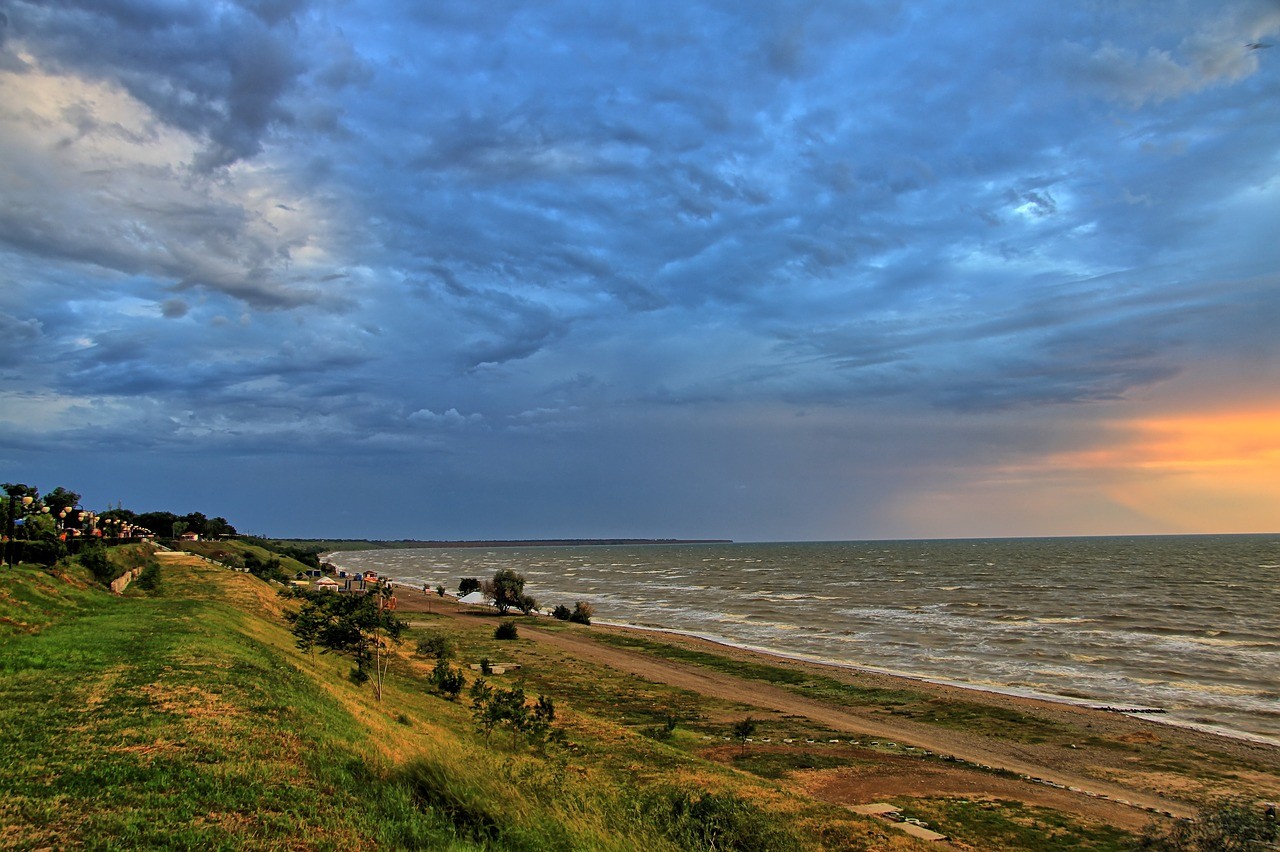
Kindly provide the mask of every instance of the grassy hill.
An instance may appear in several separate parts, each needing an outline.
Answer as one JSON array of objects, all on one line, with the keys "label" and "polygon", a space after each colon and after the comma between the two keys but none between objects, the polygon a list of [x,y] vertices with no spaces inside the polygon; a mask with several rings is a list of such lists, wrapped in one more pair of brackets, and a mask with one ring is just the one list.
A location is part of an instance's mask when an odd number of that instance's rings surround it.
[{"label": "grassy hill", "polygon": [[[266,848],[598,849],[755,848],[915,848],[913,841],[846,811],[793,795],[772,782],[694,757],[635,731],[591,702],[590,672],[539,670],[537,655],[525,658],[531,680],[552,689],[561,677],[557,721],[567,741],[540,750],[478,731],[465,701],[447,701],[427,688],[428,661],[405,650],[394,662],[384,702],[348,680],[349,660],[296,650],[274,585],[220,568],[189,555],[165,555],[158,587],[114,597],[74,570],[7,569],[0,585],[0,802],[0,846],[22,849],[77,847]],[[491,639],[492,621],[479,620],[455,640],[496,660],[513,650]],[[427,615],[414,622],[418,632],[434,629]],[[615,683],[605,693],[625,695]]]},{"label": "grassy hill", "polygon": [[[544,619],[518,620],[521,636],[512,642],[495,638],[498,615],[439,603],[435,596],[405,591],[410,630],[393,655],[383,700],[350,679],[351,659],[299,650],[286,618],[301,602],[280,596],[281,585],[213,563],[271,565],[290,576],[304,566],[254,543],[213,541],[189,553],[156,553],[140,546],[112,549],[110,573],[157,564],[118,597],[73,562],[50,570],[26,566],[0,569],[0,848],[177,848],[625,850],[723,849],[764,850],[935,848],[839,804],[887,800],[947,830],[955,849],[1134,849],[1136,826],[1127,803],[1102,806],[1087,798],[1061,802],[1053,789],[1002,771],[892,742],[858,744],[805,708],[815,699],[845,710],[869,707],[868,723],[960,732],[958,743],[1005,743],[1005,751],[1053,767],[1076,755],[1094,783],[1128,779],[1139,794],[1156,782],[1190,800],[1280,790],[1272,749],[1149,726],[1145,721],[1050,706],[1012,710],[972,692],[959,697],[901,680],[875,688],[838,679],[838,672],[663,640],[651,635]],[[468,663],[518,664],[488,682],[554,701],[556,736],[544,743],[478,726],[466,693],[450,701],[432,686],[431,639],[450,643],[467,682],[479,678]],[[743,749],[727,735],[748,714],[758,715],[757,742]],[[742,693],[714,689],[709,680],[722,674],[745,686]],[[804,702],[773,697],[761,704],[763,689],[795,692]],[[657,661],[682,667],[680,678],[653,672]],[[639,669],[618,664],[617,654],[641,655]],[[1117,807],[1130,819],[1123,830],[1110,824]]]}]

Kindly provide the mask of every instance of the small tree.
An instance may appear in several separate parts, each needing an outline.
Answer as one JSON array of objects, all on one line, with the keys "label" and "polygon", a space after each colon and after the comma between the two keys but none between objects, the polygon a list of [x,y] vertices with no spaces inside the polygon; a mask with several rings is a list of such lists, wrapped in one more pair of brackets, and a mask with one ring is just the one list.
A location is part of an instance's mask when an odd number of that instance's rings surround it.
[{"label": "small tree", "polygon": [[499,624],[494,633],[494,638],[498,640],[514,640],[518,638],[518,630],[516,624],[511,621],[504,621]]},{"label": "small tree", "polygon": [[537,601],[533,596],[526,594],[522,594],[519,599],[518,607],[524,615],[528,615],[537,610]]},{"label": "small tree", "polygon": [[483,677],[474,681],[469,690],[473,713],[473,719],[484,735],[487,743],[493,730],[500,718],[494,710],[492,698],[494,691]]},{"label": "small tree", "polygon": [[540,696],[531,708],[522,689],[493,689],[482,679],[473,683],[471,690],[473,718],[488,740],[494,728],[500,726],[508,728],[511,733],[513,749],[525,737],[541,744],[550,736],[555,715],[554,701],[545,696]]},{"label": "small tree", "polygon": [[458,589],[460,597],[481,589],[481,581],[477,578],[464,578],[460,580]]},{"label": "small tree", "polygon": [[376,698],[381,701],[385,675],[390,663],[390,646],[398,641],[407,625],[387,607],[390,589],[380,582],[372,591],[362,595],[311,591],[299,593],[304,602],[298,612],[285,614],[291,623],[298,647],[309,652],[318,645],[323,653],[333,652],[351,657],[355,664],[349,678],[358,685],[373,679]]},{"label": "small tree", "polygon": [[501,614],[505,614],[508,609],[520,607],[522,601],[525,578],[510,568],[503,568],[496,571],[491,582],[491,594],[494,604]]},{"label": "small tree", "polygon": [[551,614],[555,618],[559,620],[569,620],[572,611],[566,606],[562,604],[558,604],[553,610]]},{"label": "small tree", "polygon": [[747,749],[747,742],[755,733],[757,726],[756,720],[749,716],[734,723],[731,730],[732,736],[740,741],[741,745],[741,753],[745,756]]},{"label": "small tree", "polygon": [[434,687],[448,700],[455,700],[461,692],[465,684],[465,680],[461,671],[454,669],[446,659],[442,658],[437,661],[432,673],[431,680]]},{"label": "small tree", "polygon": [[532,712],[532,722],[530,730],[531,735],[542,740],[550,731],[555,718],[555,706],[552,699],[543,695],[539,695]]},{"label": "small tree", "polygon": [[592,605],[585,601],[578,601],[575,605],[573,612],[569,615],[568,620],[572,622],[587,625],[591,625],[591,620],[594,615],[594,609]]}]

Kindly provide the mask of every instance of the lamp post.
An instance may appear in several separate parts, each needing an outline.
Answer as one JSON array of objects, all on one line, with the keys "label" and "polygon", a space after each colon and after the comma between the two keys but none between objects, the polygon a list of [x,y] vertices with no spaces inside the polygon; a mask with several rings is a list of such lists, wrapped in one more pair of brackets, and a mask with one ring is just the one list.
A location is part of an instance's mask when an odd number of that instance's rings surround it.
[{"label": "lamp post", "polygon": [[21,498],[20,514],[20,518],[23,522],[23,536],[24,540],[30,540],[30,531],[26,525],[26,518],[30,512],[31,507],[34,502],[34,497],[28,495]]},{"label": "lamp post", "polygon": [[16,526],[18,520],[25,517],[28,509],[34,501],[33,497],[29,495],[18,497],[10,493],[6,523],[7,539],[5,543],[5,562],[12,567],[15,563],[16,540]]},{"label": "lamp post", "polygon": [[0,556],[5,565],[11,566],[11,544],[14,534],[14,518],[16,509],[14,496],[9,496],[5,503],[5,511],[3,540],[0,544]]}]

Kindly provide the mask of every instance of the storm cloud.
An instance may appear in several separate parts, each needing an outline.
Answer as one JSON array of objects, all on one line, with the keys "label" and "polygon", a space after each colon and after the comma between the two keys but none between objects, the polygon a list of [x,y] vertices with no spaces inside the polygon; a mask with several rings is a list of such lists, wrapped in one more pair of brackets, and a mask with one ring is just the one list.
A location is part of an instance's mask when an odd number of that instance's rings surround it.
[{"label": "storm cloud", "polygon": [[[233,519],[250,515],[281,534],[477,537],[615,535],[835,538],[934,534],[954,527],[905,508],[1002,466],[1024,464],[1107,434],[1105,423],[1184,405],[1276,402],[1280,279],[1276,52],[1247,47],[1280,37],[1280,9],[1267,0],[1042,8],[1002,2],[962,10],[936,3],[594,3],[226,2],[2,2],[0,39],[0,456],[9,476],[154,508],[166,499]],[[1042,517],[972,531],[1071,531]]]}]

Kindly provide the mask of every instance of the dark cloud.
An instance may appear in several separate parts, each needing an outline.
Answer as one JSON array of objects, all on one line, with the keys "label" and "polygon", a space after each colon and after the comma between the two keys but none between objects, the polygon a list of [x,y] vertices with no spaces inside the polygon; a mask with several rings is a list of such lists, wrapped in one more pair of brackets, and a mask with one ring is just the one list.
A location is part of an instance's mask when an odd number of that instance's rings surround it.
[{"label": "dark cloud", "polygon": [[[913,432],[906,450],[856,416],[998,419],[1004,436],[1048,410],[1078,413],[1133,401],[1218,357],[1274,363],[1266,318],[1276,316],[1274,166],[1280,133],[1262,105],[1280,98],[1269,52],[1242,48],[1280,33],[1273,2],[1032,8],[1006,2],[958,12],[941,5],[711,3],[638,5],[292,0],[207,4],[112,0],[11,3],[0,31],[0,69],[8,95],[0,113],[0,368],[29,419],[0,420],[0,447],[29,446],[25,423],[46,423],[49,441],[253,454],[258,459],[359,456],[380,483],[420,469],[379,459],[449,459],[435,483],[469,506],[502,501],[517,481],[564,475],[597,502],[617,453],[651,494],[678,487],[652,472],[667,446],[702,477],[731,476],[792,430],[846,460],[851,478],[881,457],[903,464],[945,442],[942,431]],[[795,451],[789,464],[828,498],[866,507],[871,499],[828,482],[819,454]],[[872,431],[880,450],[840,449]],[[548,488],[548,519],[570,497]],[[758,514],[764,504],[735,498],[725,504]],[[707,479],[682,485],[723,497]],[[718,463],[695,461],[711,445]]]},{"label": "dark cloud", "polygon": [[16,367],[27,361],[38,348],[42,335],[40,323],[32,319],[22,320],[0,312],[0,367]]}]

